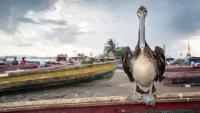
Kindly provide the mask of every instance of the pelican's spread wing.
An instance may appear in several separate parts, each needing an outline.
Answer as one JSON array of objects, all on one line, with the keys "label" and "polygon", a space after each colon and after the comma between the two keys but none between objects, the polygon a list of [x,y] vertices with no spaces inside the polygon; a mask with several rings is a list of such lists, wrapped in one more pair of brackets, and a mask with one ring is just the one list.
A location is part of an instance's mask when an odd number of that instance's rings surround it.
[{"label": "pelican's spread wing", "polygon": [[130,81],[133,82],[134,80],[132,73],[130,69],[131,59],[133,55],[133,53],[130,48],[130,46],[129,48],[128,46],[124,48],[122,52],[122,62],[124,71],[127,75],[128,76]]},{"label": "pelican's spread wing", "polygon": [[158,46],[156,46],[155,49],[155,53],[154,57],[156,58],[157,62],[158,70],[157,71],[157,75],[155,79],[155,81],[159,80],[161,83],[163,76],[163,74],[165,70],[165,57],[163,49]]}]

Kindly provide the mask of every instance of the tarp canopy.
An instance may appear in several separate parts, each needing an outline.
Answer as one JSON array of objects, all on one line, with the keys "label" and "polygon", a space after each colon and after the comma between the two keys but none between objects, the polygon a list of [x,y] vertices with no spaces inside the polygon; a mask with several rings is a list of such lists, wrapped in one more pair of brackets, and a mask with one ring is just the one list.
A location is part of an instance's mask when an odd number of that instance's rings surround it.
[{"label": "tarp canopy", "polygon": [[57,57],[67,57],[67,54],[58,54]]}]

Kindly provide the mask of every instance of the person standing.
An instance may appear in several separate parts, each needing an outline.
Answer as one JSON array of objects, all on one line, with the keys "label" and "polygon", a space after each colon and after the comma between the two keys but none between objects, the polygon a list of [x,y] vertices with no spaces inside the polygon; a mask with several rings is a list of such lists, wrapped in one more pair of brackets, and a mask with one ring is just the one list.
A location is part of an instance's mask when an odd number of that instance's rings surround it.
[{"label": "person standing", "polygon": [[15,56],[13,62],[12,60],[12,65],[18,65],[18,61],[17,61]]}]

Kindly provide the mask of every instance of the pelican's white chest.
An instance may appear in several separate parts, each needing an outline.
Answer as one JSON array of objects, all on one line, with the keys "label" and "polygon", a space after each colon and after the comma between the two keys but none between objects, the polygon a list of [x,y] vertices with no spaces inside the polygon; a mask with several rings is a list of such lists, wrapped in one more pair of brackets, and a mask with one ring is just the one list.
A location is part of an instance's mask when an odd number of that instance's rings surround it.
[{"label": "pelican's white chest", "polygon": [[150,61],[149,58],[142,54],[135,60],[132,60],[132,71],[135,81],[140,83],[140,84],[144,86],[148,86],[154,79],[156,75],[156,68],[155,63],[152,62],[154,61]]}]

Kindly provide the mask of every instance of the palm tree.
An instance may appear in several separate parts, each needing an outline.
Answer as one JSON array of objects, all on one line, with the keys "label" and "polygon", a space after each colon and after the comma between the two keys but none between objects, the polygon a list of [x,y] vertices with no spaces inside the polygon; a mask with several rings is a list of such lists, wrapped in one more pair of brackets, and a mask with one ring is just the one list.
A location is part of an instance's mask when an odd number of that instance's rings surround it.
[{"label": "palm tree", "polygon": [[84,57],[84,54],[82,53],[78,53],[77,56]]},{"label": "palm tree", "polygon": [[122,52],[125,47],[118,47],[115,52],[115,56],[121,56]]},{"label": "palm tree", "polygon": [[111,54],[115,55],[117,49],[118,49],[117,45],[118,47],[118,43],[115,42],[115,39],[109,39],[105,44],[104,48],[104,52],[108,54],[113,53]]}]

